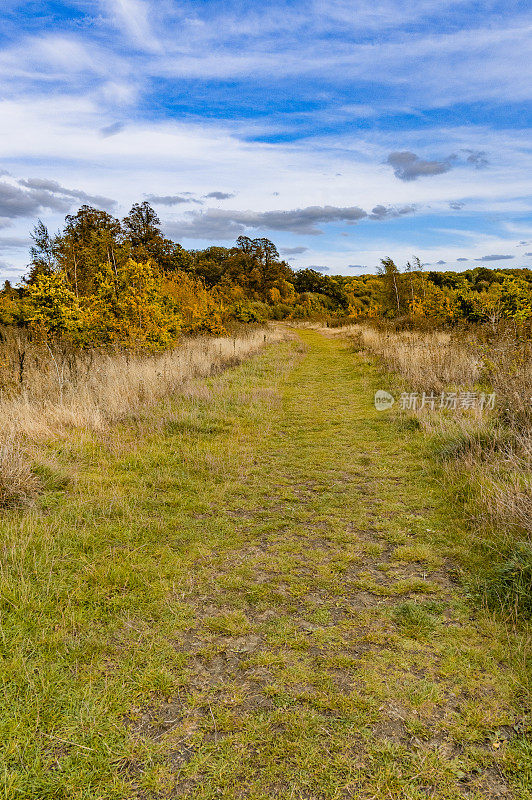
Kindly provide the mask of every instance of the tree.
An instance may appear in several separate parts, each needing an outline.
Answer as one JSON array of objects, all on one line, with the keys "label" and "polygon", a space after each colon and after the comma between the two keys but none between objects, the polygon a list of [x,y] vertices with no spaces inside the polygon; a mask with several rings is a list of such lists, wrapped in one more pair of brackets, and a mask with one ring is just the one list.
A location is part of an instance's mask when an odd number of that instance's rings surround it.
[{"label": "tree", "polygon": [[192,265],[192,259],[180,245],[163,236],[160,219],[147,200],[133,205],[128,215],[122,219],[122,232],[124,240],[129,245],[129,256],[138,261],[152,260],[156,263],[167,273],[179,269],[190,269]]},{"label": "tree", "polygon": [[30,234],[33,243],[30,248],[30,270],[25,279],[26,283],[31,284],[35,281],[38,275],[44,274],[49,275],[57,268],[56,249],[54,240],[50,235],[48,229],[44,223],[39,219],[33,230]]},{"label": "tree", "polygon": [[27,293],[28,309],[28,321],[35,330],[46,338],[51,337],[76,337],[83,324],[83,315],[76,295],[69,289],[66,277],[63,272],[54,272],[37,274]]},{"label": "tree", "polygon": [[386,306],[392,316],[400,316],[402,308],[402,294],[401,275],[399,270],[392,259],[389,257],[381,260],[381,264],[378,268],[378,272],[382,277],[384,281]]},{"label": "tree", "polygon": [[303,293],[313,293],[323,295],[333,301],[333,304],[344,308],[348,308],[348,299],[345,290],[338,281],[328,276],[323,275],[317,271],[309,268],[296,271],[293,281],[296,291]]},{"label": "tree", "polygon": [[268,238],[259,238],[254,240],[254,243],[256,247],[256,255],[263,265],[267,267],[274,262],[279,260],[279,254],[275,245]]},{"label": "tree", "polygon": [[59,264],[64,271],[71,287],[77,296],[90,294],[94,287],[94,279],[102,263],[108,263],[116,271],[117,261],[122,260],[120,239],[121,229],[119,221],[106,212],[83,204],[75,215],[67,215],[63,233],[55,238],[55,248]]},{"label": "tree", "polygon": [[160,220],[156,212],[146,200],[141,203],[135,203],[132,207],[128,215],[123,218],[122,223],[122,227],[133,248],[143,247],[148,249],[156,242],[163,238],[160,226]]}]

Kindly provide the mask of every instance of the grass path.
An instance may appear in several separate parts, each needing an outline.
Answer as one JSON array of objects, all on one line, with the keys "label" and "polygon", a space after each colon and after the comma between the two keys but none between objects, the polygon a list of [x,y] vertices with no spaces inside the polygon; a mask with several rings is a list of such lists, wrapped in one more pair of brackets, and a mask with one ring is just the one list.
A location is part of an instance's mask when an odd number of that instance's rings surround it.
[{"label": "grass path", "polygon": [[[451,551],[439,544],[450,523],[419,432],[404,430],[371,405],[379,379],[374,367],[342,341],[304,330],[297,342],[271,347],[259,357],[205,382],[192,383],[184,395],[132,419],[101,439],[86,437],[49,448],[46,494],[35,509],[3,516],[4,557],[0,576],[3,709],[0,720],[4,798],[194,798],[415,800],[423,798],[531,798],[530,752],[518,713],[519,675],[509,663],[505,635],[492,619],[472,613],[453,577]],[[59,472],[72,479],[65,489]]]}]

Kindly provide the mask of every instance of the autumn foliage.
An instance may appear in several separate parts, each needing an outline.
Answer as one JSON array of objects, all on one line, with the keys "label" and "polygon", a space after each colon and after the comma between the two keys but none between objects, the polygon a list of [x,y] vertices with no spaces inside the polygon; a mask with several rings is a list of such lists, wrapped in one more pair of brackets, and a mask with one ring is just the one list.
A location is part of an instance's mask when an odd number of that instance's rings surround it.
[{"label": "autumn foliage", "polygon": [[522,326],[532,321],[532,271],[527,269],[494,270],[480,267],[460,273],[426,271],[417,257],[401,270],[390,257],[382,259],[378,275],[330,276],[310,267],[295,271],[281,257],[269,239],[240,236],[233,247],[210,246],[203,250],[187,250],[163,235],[157,215],[147,202],[135,205],[121,221],[106,212],[86,205],[67,217],[62,231],[52,237],[42,222],[35,225],[28,276],[17,290],[7,284],[0,293],[0,324],[26,329],[32,336],[43,341],[60,341],[79,348],[118,347],[155,352],[173,346],[183,334],[223,334],[232,320],[243,323],[288,319],[293,320],[328,319],[331,324],[365,320],[388,320],[414,327],[430,328],[467,323],[496,325],[506,322]]}]

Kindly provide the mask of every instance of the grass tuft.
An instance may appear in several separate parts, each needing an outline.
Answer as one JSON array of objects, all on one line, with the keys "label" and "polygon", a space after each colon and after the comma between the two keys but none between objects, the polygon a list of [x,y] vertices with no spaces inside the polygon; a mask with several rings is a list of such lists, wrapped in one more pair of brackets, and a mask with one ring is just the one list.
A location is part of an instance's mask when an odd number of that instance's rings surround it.
[{"label": "grass tuft", "polygon": [[436,630],[438,623],[435,613],[439,607],[434,603],[427,603],[425,604],[408,601],[396,606],[392,615],[394,622],[404,635],[414,638],[426,638]]},{"label": "grass tuft", "polygon": [[486,460],[498,453],[513,452],[515,443],[515,439],[512,432],[489,424],[479,423],[473,427],[467,427],[463,426],[441,433],[433,438],[432,445],[435,454],[442,462],[460,459]]},{"label": "grass tuft", "polygon": [[515,617],[520,616],[532,618],[532,542],[519,542],[513,548],[507,559],[493,569],[486,586],[486,595],[488,604],[492,609],[501,607]]},{"label": "grass tuft", "polygon": [[19,442],[13,437],[8,437],[0,445],[0,507],[12,506],[26,502],[38,494],[42,485],[40,479],[32,470],[27,456],[21,449]]}]

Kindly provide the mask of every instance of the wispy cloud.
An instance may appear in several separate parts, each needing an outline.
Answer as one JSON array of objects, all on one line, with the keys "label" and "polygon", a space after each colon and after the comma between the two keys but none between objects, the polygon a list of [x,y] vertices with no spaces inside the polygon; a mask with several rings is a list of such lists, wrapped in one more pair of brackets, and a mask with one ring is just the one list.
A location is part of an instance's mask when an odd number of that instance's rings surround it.
[{"label": "wispy cloud", "polygon": [[484,262],[505,260],[509,260],[514,258],[516,256],[509,254],[493,254],[489,255],[485,255],[479,258],[473,259],[478,262]]},{"label": "wispy cloud", "polygon": [[281,248],[280,253],[286,256],[295,255],[299,255],[307,252],[309,248],[305,246],[296,246],[290,247]]},{"label": "wispy cloud", "polygon": [[125,123],[121,122],[116,122],[100,128],[100,134],[104,137],[108,137],[116,135],[122,131],[125,127]]},{"label": "wispy cloud", "polygon": [[163,195],[165,196],[151,194],[146,196],[147,201],[156,205],[172,206],[189,203],[201,204],[201,201],[194,198],[188,193],[184,193],[180,195]]},{"label": "wispy cloud", "polygon": [[141,50],[157,53],[161,53],[163,49],[162,44],[154,34],[150,21],[150,17],[153,11],[153,6],[143,0],[105,0],[104,5],[117,26],[128,38],[135,45]]},{"label": "wispy cloud", "polygon": [[466,159],[467,163],[474,165],[478,169],[488,166],[489,162],[486,151],[475,151],[467,149],[463,151],[469,154]]}]

